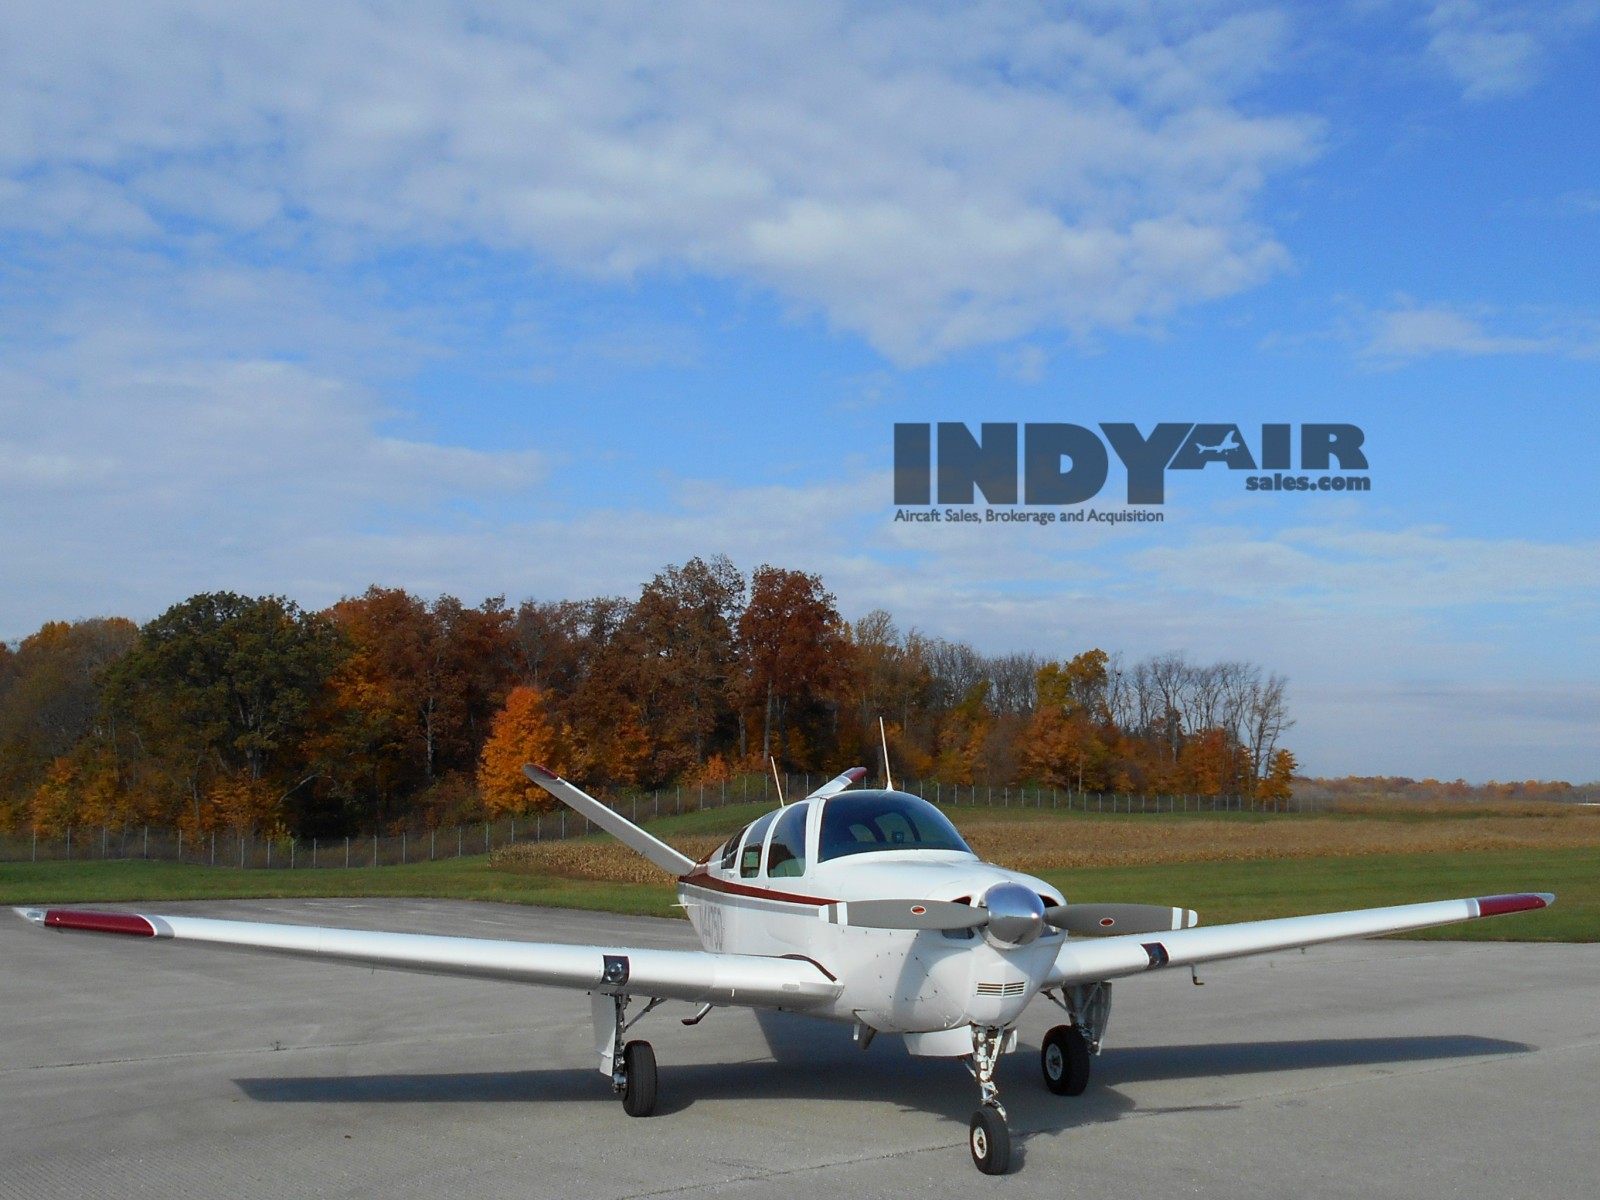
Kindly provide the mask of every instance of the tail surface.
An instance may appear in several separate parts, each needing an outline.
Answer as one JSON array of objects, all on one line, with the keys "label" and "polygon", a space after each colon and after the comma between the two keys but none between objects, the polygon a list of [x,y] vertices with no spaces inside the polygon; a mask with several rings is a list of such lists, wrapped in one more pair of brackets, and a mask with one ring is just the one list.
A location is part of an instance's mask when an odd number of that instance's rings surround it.
[{"label": "tail surface", "polygon": [[657,866],[680,878],[689,873],[696,864],[692,860],[564,779],[542,767],[527,763],[522,769],[530,779],[553,796],[614,836]]}]

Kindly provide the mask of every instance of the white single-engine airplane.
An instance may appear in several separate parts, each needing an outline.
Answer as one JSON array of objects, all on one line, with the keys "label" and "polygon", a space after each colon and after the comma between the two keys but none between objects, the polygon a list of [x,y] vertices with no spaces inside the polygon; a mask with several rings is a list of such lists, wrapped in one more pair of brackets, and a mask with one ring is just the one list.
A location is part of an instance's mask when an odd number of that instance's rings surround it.
[{"label": "white single-engine airplane", "polygon": [[[414,971],[573,987],[590,993],[599,1066],[631,1116],[650,1116],[657,1098],[657,1064],[649,1042],[625,1039],[634,1022],[668,999],[700,1006],[684,1023],[696,1024],[716,1006],[741,1006],[789,1011],[851,1024],[863,1049],[878,1032],[900,1034],[912,1055],[961,1058],[978,1083],[981,1102],[968,1127],[971,1155],[981,1172],[1002,1175],[1010,1164],[1010,1136],[995,1080],[997,1059],[1017,1046],[1017,1020],[1041,993],[1064,1010],[1069,1021],[1048,1031],[1041,1052],[1044,1082],[1057,1095],[1082,1093],[1106,1028],[1113,980],[1161,969],[1543,908],[1555,902],[1549,894],[1500,895],[1198,928],[1192,910],[1145,905],[1071,904],[1041,879],[980,861],[947,818],[926,800],[895,790],[847,790],[867,774],[861,767],[846,771],[801,800],[763,815],[698,864],[553,773],[531,765],[524,770],[541,787],[679,879],[678,895],[705,949],[699,951],[570,945],[311,927],[186,917],[29,908],[15,910],[42,927],[201,942]],[[647,1001],[630,1021],[627,1010],[634,997]]]}]

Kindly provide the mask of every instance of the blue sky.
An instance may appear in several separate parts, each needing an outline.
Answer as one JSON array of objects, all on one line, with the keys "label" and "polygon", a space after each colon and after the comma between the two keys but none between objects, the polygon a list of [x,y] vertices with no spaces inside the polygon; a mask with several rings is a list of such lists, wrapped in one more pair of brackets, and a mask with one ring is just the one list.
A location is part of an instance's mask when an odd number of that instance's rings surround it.
[{"label": "blue sky", "polygon": [[[629,595],[664,565],[713,554],[819,572],[850,619],[882,606],[906,629],[1063,658],[1097,645],[1132,660],[1164,651],[1251,661],[1289,676],[1296,725],[1287,739],[1308,771],[1506,778],[1600,778],[1600,523],[1592,493],[1600,431],[1600,88],[1600,1],[1364,0],[1310,4],[281,4],[12,2],[0,50],[0,638],[22,638],[47,620],[118,614],[142,621],[202,589],[281,593],[316,607],[379,583],[468,599]],[[1199,422],[1354,423],[1366,433],[1371,493],[1251,496],[1222,467],[1169,475],[1161,526],[1003,529],[896,526],[890,480],[895,422]],[[1101,507],[1121,507],[1115,460]]]}]

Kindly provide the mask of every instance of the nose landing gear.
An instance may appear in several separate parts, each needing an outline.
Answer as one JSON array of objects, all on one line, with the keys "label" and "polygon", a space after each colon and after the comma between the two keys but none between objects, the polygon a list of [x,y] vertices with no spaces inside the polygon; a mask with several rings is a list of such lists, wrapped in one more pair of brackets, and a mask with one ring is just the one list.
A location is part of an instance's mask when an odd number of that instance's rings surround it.
[{"label": "nose landing gear", "polygon": [[999,1028],[972,1026],[973,1054],[964,1061],[979,1086],[981,1107],[975,1111],[969,1124],[969,1146],[975,1166],[985,1175],[1002,1175],[1009,1171],[1011,1156],[1011,1142],[1006,1112],[1000,1101],[994,1077],[995,1069],[1010,1032]]}]

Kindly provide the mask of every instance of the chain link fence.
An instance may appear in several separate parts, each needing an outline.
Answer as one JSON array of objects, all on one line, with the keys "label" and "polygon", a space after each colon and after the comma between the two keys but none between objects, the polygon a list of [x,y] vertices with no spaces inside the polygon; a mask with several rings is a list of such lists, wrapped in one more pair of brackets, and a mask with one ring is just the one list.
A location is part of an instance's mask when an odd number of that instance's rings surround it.
[{"label": "chain link fence", "polygon": [[[192,834],[140,825],[79,827],[51,837],[26,830],[0,835],[0,862],[92,860],[149,860],[246,869],[316,869],[391,866],[484,854],[514,843],[564,839],[593,833],[596,827],[576,812],[561,809],[451,827],[337,838],[268,837],[252,831],[230,830]],[[1137,815],[1209,812],[1297,812],[1323,808],[1322,803],[1274,806],[1243,796],[1153,795],[1078,792],[1053,788],[947,784],[931,781],[899,784],[899,788],[950,810],[1009,808]],[[779,796],[772,776],[750,776],[731,781],[601,796],[614,809],[642,826],[666,816],[749,803],[776,804]],[[789,802],[804,796],[832,776],[785,775],[782,795]]]}]

